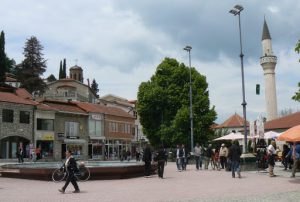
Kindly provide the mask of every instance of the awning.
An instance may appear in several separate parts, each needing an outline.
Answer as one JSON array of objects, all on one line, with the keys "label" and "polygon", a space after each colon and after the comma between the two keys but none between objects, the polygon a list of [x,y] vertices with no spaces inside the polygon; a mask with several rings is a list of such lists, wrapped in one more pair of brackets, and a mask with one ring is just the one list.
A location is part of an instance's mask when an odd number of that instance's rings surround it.
[{"label": "awning", "polygon": [[64,143],[69,144],[85,144],[86,142],[86,140],[82,139],[64,139]]}]

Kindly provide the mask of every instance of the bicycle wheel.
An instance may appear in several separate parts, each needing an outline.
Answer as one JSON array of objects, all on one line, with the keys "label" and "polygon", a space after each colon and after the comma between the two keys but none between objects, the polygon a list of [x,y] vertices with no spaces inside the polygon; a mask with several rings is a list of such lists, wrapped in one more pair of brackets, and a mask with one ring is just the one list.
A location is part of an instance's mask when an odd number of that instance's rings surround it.
[{"label": "bicycle wheel", "polygon": [[79,167],[79,172],[75,174],[75,175],[79,181],[87,181],[90,177],[90,172],[88,168],[86,167]]},{"label": "bicycle wheel", "polygon": [[54,171],[52,175],[52,180],[55,182],[59,182],[65,179],[67,175],[67,171],[66,173],[63,168],[59,168],[55,170]]}]

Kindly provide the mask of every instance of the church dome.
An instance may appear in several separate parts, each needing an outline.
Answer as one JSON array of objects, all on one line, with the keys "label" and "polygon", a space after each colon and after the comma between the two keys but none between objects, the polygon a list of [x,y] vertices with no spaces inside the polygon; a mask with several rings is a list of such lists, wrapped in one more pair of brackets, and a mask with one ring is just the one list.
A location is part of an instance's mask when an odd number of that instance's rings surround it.
[{"label": "church dome", "polygon": [[76,65],[72,67],[71,66],[70,70],[82,70],[82,68],[80,66]]}]

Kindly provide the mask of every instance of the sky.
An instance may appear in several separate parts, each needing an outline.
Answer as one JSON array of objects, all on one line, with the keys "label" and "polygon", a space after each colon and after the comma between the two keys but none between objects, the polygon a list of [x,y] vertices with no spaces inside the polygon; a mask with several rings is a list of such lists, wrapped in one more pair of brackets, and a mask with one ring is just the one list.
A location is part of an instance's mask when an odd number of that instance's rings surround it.
[{"label": "sky", "polygon": [[[291,98],[298,90],[298,83],[300,79],[300,69],[299,56],[294,50],[295,46],[300,37],[299,15],[300,1],[280,0],[242,0],[238,1],[228,0],[224,1],[216,0],[162,0],[158,1],[148,0],[71,0],[60,1],[56,0],[1,0],[0,15],[0,29],[5,32],[5,49],[7,56],[19,63],[24,59],[23,51],[26,40],[33,36],[37,37],[43,47],[44,58],[47,59],[47,70],[43,76],[47,77],[52,74],[58,77],[60,61],[66,58],[68,69],[76,64],[83,68],[85,81],[95,79],[99,86],[100,96],[111,94],[131,100],[137,99],[138,86],[143,82],[148,81],[155,72],[157,66],[168,56],[188,65],[188,53],[182,49],[187,45],[192,46],[191,55],[191,62],[198,72],[207,77],[211,106],[215,106],[218,117],[216,122],[221,123],[236,112],[242,116],[242,88],[239,39],[238,17],[228,13],[237,4],[243,5],[244,9],[241,13],[241,24],[244,59],[245,93],[247,105],[247,120],[255,120],[259,115],[266,116],[263,71],[259,60],[262,55],[261,41],[264,18],[266,19],[272,39],[273,51],[278,60],[276,67],[276,80],[278,111],[290,110],[294,112],[300,109],[298,102],[294,102]],[[255,94],[256,84],[260,84],[261,88],[260,96]]]}]

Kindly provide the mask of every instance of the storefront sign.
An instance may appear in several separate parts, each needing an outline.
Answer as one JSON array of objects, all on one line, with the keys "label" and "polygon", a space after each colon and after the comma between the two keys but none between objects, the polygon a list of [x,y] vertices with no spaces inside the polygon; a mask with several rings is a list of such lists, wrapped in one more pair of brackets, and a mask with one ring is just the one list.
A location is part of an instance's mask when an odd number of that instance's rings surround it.
[{"label": "storefront sign", "polygon": [[50,141],[48,140],[53,141],[54,139],[54,135],[52,134],[46,134],[48,135],[43,135],[41,138],[41,140],[47,140]]},{"label": "storefront sign", "polygon": [[97,120],[103,120],[103,115],[101,114],[92,114],[91,117],[92,119]]}]

